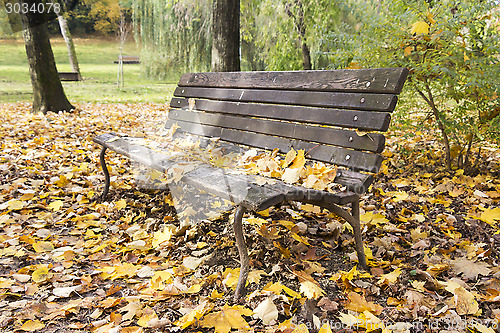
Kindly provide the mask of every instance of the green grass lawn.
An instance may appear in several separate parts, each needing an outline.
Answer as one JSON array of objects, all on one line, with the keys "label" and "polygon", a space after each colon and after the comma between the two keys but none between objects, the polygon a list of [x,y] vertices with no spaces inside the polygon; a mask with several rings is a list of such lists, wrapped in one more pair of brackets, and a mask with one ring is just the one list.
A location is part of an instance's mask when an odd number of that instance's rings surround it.
[{"label": "green grass lawn", "polygon": [[[118,66],[112,62],[118,58],[119,46],[117,39],[83,38],[75,38],[74,41],[81,72],[84,80],[79,82],[63,82],[64,89],[68,98],[73,102],[155,102],[159,103],[166,102],[171,98],[176,82],[162,82],[147,80],[141,76],[141,65],[133,64],[124,64],[125,87],[119,89],[116,84]],[[0,40],[0,103],[5,102],[32,101],[32,91],[29,72],[23,40]],[[55,36],[51,41],[58,71],[70,71],[67,49],[63,39]],[[132,40],[125,45],[123,55],[140,55],[140,47]]]}]

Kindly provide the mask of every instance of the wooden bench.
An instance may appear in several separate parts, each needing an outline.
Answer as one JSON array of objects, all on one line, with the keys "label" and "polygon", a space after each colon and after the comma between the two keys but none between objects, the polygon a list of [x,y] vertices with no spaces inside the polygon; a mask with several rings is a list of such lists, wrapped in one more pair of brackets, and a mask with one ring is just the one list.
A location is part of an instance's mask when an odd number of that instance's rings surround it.
[{"label": "wooden bench", "polygon": [[80,79],[80,74],[79,76],[78,72],[58,72],[60,80],[63,81],[79,81]]},{"label": "wooden bench", "polygon": [[[122,58],[122,63],[125,64],[140,64],[140,57],[138,56],[131,56],[123,55]],[[119,58],[118,60],[114,61],[115,64],[119,63]]]},{"label": "wooden bench", "polygon": [[[282,202],[293,201],[312,204],[324,208],[346,220],[353,228],[359,265],[366,270],[366,262],[360,228],[359,215],[359,198],[373,182],[373,174],[379,171],[383,158],[380,154],[384,148],[385,138],[380,132],[388,130],[391,115],[408,74],[408,70],[404,68],[374,69],[318,71],[262,72],[195,73],[182,75],[174,94],[166,126],[179,125],[178,135],[194,135],[205,141],[212,137],[218,137],[222,143],[229,147],[253,147],[270,150],[278,148],[281,153],[287,153],[292,147],[296,150],[304,149],[308,159],[338,166],[335,182],[346,188],[335,193],[316,190],[288,184],[279,180],[272,184],[256,185],[255,176],[235,174],[227,170],[205,165],[183,174],[181,181],[194,187],[222,197],[237,204],[233,225],[241,263],[240,275],[235,295],[236,299],[242,295],[249,270],[249,260],[242,230],[242,217],[245,211],[261,211]],[[104,157],[107,148],[113,150],[145,165],[164,172],[176,163],[160,152],[141,145],[134,144],[134,139],[109,133],[95,137],[93,141],[103,146],[100,158],[106,181],[103,197],[107,194],[110,184],[110,180]],[[370,132],[358,135],[357,131]],[[342,207],[349,205],[351,210]]]}]

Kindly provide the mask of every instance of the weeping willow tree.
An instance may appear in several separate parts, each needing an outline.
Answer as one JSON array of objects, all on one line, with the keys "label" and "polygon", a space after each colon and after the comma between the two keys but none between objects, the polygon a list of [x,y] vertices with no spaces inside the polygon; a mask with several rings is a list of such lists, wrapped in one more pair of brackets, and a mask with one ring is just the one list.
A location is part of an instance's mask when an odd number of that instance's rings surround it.
[{"label": "weeping willow tree", "polygon": [[211,0],[133,0],[134,23],[136,36],[140,36],[142,43],[141,61],[143,65],[144,74],[148,77],[163,80],[175,79],[181,73],[192,71],[210,71],[211,57]]}]

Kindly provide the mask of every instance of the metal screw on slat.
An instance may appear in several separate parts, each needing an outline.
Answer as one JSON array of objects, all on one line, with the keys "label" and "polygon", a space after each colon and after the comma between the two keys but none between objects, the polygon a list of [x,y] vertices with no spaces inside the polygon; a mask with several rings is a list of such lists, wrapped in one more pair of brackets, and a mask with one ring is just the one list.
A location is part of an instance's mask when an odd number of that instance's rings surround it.
[{"label": "metal screw on slat", "polygon": [[366,85],[366,87],[369,87],[371,84],[371,82],[367,82]]},{"label": "metal screw on slat", "polygon": [[356,121],[358,120],[358,116],[354,116],[353,120]]},{"label": "metal screw on slat", "polygon": [[180,92],[183,93],[184,93],[185,90],[184,89]]},{"label": "metal screw on slat", "polygon": [[180,102],[182,101],[178,101],[178,104],[182,103]]},{"label": "metal screw on slat", "polygon": [[363,103],[365,102],[365,98],[363,98],[365,97],[361,98],[360,102]]},{"label": "metal screw on slat", "polygon": [[349,142],[352,142],[353,141],[353,137],[351,135],[349,138]]},{"label": "metal screw on slat", "polygon": [[348,160],[350,159],[350,155],[346,155],[345,159]]}]

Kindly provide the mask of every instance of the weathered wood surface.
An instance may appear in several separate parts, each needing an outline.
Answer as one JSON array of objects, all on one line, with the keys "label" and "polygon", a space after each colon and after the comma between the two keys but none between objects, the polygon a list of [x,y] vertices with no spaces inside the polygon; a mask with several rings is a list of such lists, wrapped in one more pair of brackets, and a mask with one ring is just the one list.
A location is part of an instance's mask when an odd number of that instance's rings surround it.
[{"label": "weathered wood surface", "polygon": [[218,88],[177,87],[174,92],[174,96],[178,97],[193,98],[199,98],[243,102],[268,103],[322,107],[343,108],[356,110],[377,111],[391,112],[395,108],[397,101],[397,96],[392,94],[355,93],[333,92],[300,91],[280,90]]},{"label": "weathered wood surface", "polygon": [[322,71],[299,71],[277,72],[244,72],[222,73],[187,73],[183,75],[179,81],[179,86],[209,87],[227,87],[249,89],[257,88],[272,89],[302,90],[321,91],[339,91],[400,94],[409,71],[405,68],[381,68],[378,69],[342,70]]},{"label": "weathered wood surface", "polygon": [[[195,169],[183,174],[181,181],[194,187],[208,192],[252,210],[258,211],[263,210],[287,200],[297,200],[301,198],[337,203],[337,204],[350,202],[356,195],[351,192],[330,193],[288,184],[278,180],[272,185],[266,184],[262,186],[255,184],[255,176],[243,174],[233,174],[231,170],[227,170],[200,163]],[[188,161],[175,161],[165,154],[143,145],[134,144],[135,138],[123,137],[111,133],[107,133],[94,138],[93,141],[120,154],[128,157],[132,160],[165,173],[169,168]]]},{"label": "weathered wood surface", "polygon": [[332,145],[360,150],[375,152],[382,152],[385,142],[385,138],[382,134],[374,133],[370,133],[360,136],[354,131],[321,126],[315,126],[279,121],[236,116],[193,111],[185,110],[175,109],[169,111],[169,119],[173,120],[196,123],[225,128],[252,132],[298,140]]},{"label": "weathered wood surface", "polygon": [[[391,115],[385,112],[344,110],[339,109],[306,107],[283,105],[264,104],[223,101],[206,100],[194,99],[194,109],[204,111],[227,114],[257,117],[308,123],[353,128],[364,130],[386,131],[389,126]],[[170,103],[171,108],[189,108],[189,101],[185,98],[173,98]]]},{"label": "weathered wood surface", "polygon": [[79,74],[76,72],[58,72],[60,80],[63,81],[79,81]]},{"label": "weathered wood surface", "polygon": [[[373,182],[373,176],[370,174],[362,173],[343,168],[338,168],[336,177],[333,182],[345,186],[346,186],[348,190],[358,193],[363,193]],[[177,131],[174,135],[174,138],[182,140],[188,140],[192,142],[200,142],[200,147],[204,147],[213,142],[208,137],[195,135],[181,131]],[[248,146],[244,146],[224,141],[218,141],[217,147],[223,150],[224,153],[229,153],[233,152],[238,154],[242,154],[248,150]],[[306,158],[311,158],[308,154]]]},{"label": "weathered wood surface", "polygon": [[273,136],[262,134],[218,127],[188,122],[172,120],[168,120],[166,126],[169,127],[176,123],[182,131],[203,136],[218,137],[223,140],[242,145],[270,150],[277,148],[283,153],[288,152],[292,147],[295,149],[304,149],[310,159],[338,165],[350,168],[354,170],[359,170],[369,172],[378,172],[383,159],[381,155],[348,149],[339,147],[316,144],[299,140]]},{"label": "weathered wood surface", "polygon": [[[140,57],[138,56],[129,56],[126,55],[122,56],[122,63],[125,64],[140,64]],[[119,63],[119,59],[114,61],[115,64]]]}]

